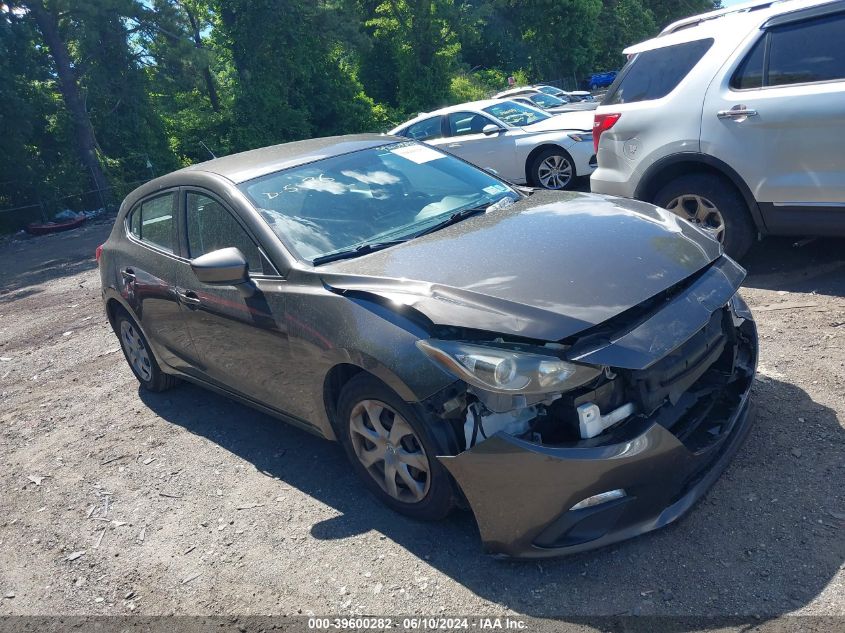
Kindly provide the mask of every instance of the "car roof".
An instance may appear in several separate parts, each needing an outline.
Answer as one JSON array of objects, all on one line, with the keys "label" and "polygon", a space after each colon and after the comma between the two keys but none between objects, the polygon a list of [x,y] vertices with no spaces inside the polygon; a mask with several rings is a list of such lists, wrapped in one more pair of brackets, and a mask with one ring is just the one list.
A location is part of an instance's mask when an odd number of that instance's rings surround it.
[{"label": "car roof", "polygon": [[541,92],[538,88],[530,86],[525,86],[523,87],[513,88],[497,93],[493,98],[500,99],[504,98],[508,96],[514,96],[526,94],[535,94]]},{"label": "car roof", "polygon": [[233,154],[192,165],[162,177],[170,179],[181,173],[195,171],[210,172],[226,178],[235,183],[240,183],[273,172],[326,158],[379,146],[394,142],[407,142],[407,139],[375,134],[357,134],[309,139],[270,146]]},{"label": "car roof", "polygon": [[398,125],[394,130],[398,130],[435,116],[441,116],[448,113],[469,110],[474,110],[479,111],[491,105],[498,105],[502,103],[502,99],[492,98],[448,106],[429,112],[421,113],[416,117]]},{"label": "car roof", "polygon": [[624,49],[623,53],[627,55],[706,38],[742,37],[749,33],[750,29],[758,28],[772,17],[799,10],[842,1],[840,0],[756,0],[679,20],[665,27],[658,36]]}]

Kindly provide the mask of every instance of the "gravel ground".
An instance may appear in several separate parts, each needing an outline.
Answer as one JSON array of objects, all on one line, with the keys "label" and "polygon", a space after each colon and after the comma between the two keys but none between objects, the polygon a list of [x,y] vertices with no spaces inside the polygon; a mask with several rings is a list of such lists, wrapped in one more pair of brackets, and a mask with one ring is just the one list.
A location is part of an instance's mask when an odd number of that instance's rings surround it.
[{"label": "gravel ground", "polygon": [[845,269],[845,241],[821,240],[795,248],[790,240],[770,240],[757,246],[745,263],[750,271],[743,293],[758,317],[761,336],[760,374],[755,386],[756,424],[731,467],[687,517],[666,529],[596,552],[544,563],[502,562],[483,556],[473,516],[461,512],[438,524],[420,524],[391,513],[368,495],[352,476],[339,447],[189,384],[162,394],[141,394],[104,317],[93,251],[109,232],[106,224],[94,224],[71,233],[0,243],[0,548],[0,614],[460,614],[576,617],[601,614],[742,615],[766,619],[785,613],[845,616]]}]

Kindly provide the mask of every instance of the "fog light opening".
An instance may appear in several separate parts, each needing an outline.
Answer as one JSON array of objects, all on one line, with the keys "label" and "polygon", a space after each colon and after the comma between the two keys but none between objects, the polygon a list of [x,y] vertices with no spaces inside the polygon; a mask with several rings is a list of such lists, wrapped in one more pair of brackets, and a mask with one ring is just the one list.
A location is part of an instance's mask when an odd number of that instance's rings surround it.
[{"label": "fog light opening", "polygon": [[625,497],[627,493],[622,489],[616,489],[588,497],[582,500],[570,508],[570,511],[592,507]]}]

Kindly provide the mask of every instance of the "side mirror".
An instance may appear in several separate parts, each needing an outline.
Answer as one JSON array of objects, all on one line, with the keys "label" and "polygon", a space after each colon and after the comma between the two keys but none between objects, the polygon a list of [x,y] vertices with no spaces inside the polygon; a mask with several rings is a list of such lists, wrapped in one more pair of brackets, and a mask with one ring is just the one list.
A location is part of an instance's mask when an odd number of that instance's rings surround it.
[{"label": "side mirror", "polygon": [[497,134],[503,129],[498,126],[493,124],[486,124],[482,129],[482,133],[486,136],[491,136]]},{"label": "side mirror", "polygon": [[248,263],[240,250],[234,247],[229,247],[210,252],[191,260],[191,267],[198,280],[206,284],[221,285],[237,285],[247,282],[249,278],[248,271]]}]

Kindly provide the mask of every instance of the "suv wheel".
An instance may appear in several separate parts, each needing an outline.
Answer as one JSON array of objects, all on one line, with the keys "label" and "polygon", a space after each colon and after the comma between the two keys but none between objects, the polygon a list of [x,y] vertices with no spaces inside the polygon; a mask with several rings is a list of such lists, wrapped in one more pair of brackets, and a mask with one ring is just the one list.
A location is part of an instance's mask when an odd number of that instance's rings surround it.
[{"label": "suv wheel", "polygon": [[427,423],[419,418],[415,410],[382,383],[370,375],[362,373],[352,379],[342,390],[338,405],[338,427],[340,439],[353,468],[364,483],[381,501],[398,512],[417,519],[435,520],[445,517],[453,507],[452,485],[449,474],[436,458],[438,454],[446,454]]},{"label": "suv wheel", "polygon": [[725,253],[735,259],[741,258],[748,250],[754,241],[755,231],[746,203],[734,186],[723,178],[709,174],[688,174],[671,181],[660,190],[652,202],[691,222],[708,233],[723,245]]},{"label": "suv wheel", "polygon": [[542,152],[534,158],[529,171],[531,178],[531,183],[535,186],[555,190],[569,189],[573,186],[576,176],[574,162],[569,154],[561,148],[553,147]]}]

